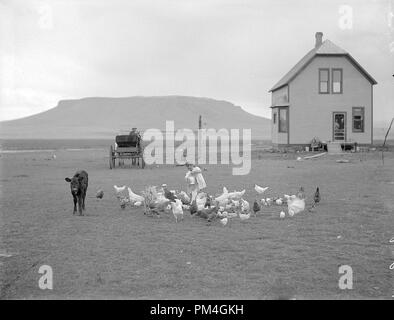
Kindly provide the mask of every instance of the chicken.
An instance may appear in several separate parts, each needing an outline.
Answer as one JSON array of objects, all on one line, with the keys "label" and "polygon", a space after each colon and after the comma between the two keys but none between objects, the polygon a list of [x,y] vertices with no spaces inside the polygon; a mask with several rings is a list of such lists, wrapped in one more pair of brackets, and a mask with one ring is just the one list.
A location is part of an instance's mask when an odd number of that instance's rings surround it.
[{"label": "chicken", "polygon": [[297,194],[297,197],[300,199],[305,199],[305,195],[304,188],[301,186]]},{"label": "chicken", "polygon": [[253,204],[253,208],[252,208],[255,215],[257,215],[257,211],[258,213],[261,209],[261,207],[257,201],[256,199]]},{"label": "chicken", "polygon": [[249,202],[243,199],[240,200],[240,201],[242,212],[249,212],[250,208]]},{"label": "chicken", "polygon": [[241,220],[242,221],[246,220],[250,218],[250,213],[246,214],[239,213],[239,217]]},{"label": "chicken", "polygon": [[217,215],[219,218],[223,218],[228,217],[228,213],[225,211],[222,212],[218,211]]},{"label": "chicken", "polygon": [[122,209],[125,209],[126,205],[130,202],[128,198],[121,198],[120,200],[120,204]]},{"label": "chicken", "polygon": [[228,218],[226,217],[222,219],[220,219],[220,223],[224,226],[228,223]]},{"label": "chicken", "polygon": [[260,200],[263,205],[266,206],[267,206],[267,203],[265,199],[263,198]]},{"label": "chicken", "polygon": [[314,197],[314,202],[315,204],[320,202],[321,199],[320,194],[319,187],[317,187]]},{"label": "chicken", "polygon": [[261,187],[256,184],[255,185],[255,191],[260,194],[264,193],[268,188],[269,190],[269,187]]},{"label": "chicken", "polygon": [[207,197],[205,193],[202,192],[198,194],[197,195],[195,200],[198,208],[198,210],[203,210],[201,209],[205,208],[206,200],[207,202]]},{"label": "chicken", "polygon": [[178,197],[182,202],[185,205],[189,205],[190,203],[190,197],[187,195],[185,191],[181,191],[178,196]]},{"label": "chicken", "polygon": [[317,187],[314,197],[314,202],[310,208],[308,209],[311,213],[312,212],[316,205],[317,204],[320,202],[321,198],[320,194],[319,187]]},{"label": "chicken", "polygon": [[285,218],[285,212],[283,211],[280,212],[280,217],[281,219]]},{"label": "chicken", "polygon": [[228,198],[232,200],[238,200],[242,198],[246,191],[245,188],[244,190],[239,192],[235,191],[228,194]]},{"label": "chicken", "polygon": [[98,190],[96,194],[96,198],[101,199],[103,198],[104,194],[103,190],[99,189],[101,190]]},{"label": "chicken", "polygon": [[228,191],[225,186],[224,188],[223,186],[223,193],[219,196],[215,198],[215,201],[219,203],[219,205],[222,205],[223,206],[227,204],[228,203],[228,199],[229,195]]},{"label": "chicken", "polygon": [[228,212],[227,215],[228,218],[234,218],[238,216],[239,215],[235,212]]},{"label": "chicken", "polygon": [[138,201],[134,203],[135,204],[133,205],[138,207],[142,205],[142,202],[140,201]]},{"label": "chicken", "polygon": [[126,187],[127,186],[119,187],[115,185],[114,184],[114,188],[116,193],[120,193],[124,191],[125,191]]},{"label": "chicken", "polygon": [[289,199],[287,203],[288,207],[288,211],[290,216],[294,216],[293,215],[303,211],[305,208],[305,199],[301,199],[297,197],[294,198],[290,199]]},{"label": "chicken", "polygon": [[133,192],[129,186],[128,189],[128,190],[130,202],[134,203],[135,202],[142,202],[144,201],[144,197],[141,196],[134,193]]},{"label": "chicken", "polygon": [[194,200],[191,205],[190,208],[190,214],[192,215],[197,213],[198,212],[198,208],[195,200]]},{"label": "chicken", "polygon": [[176,202],[175,201],[177,198],[174,194],[173,192],[169,191],[166,184],[164,184],[162,185],[164,193],[164,197],[172,202]]},{"label": "chicken", "polygon": [[171,208],[172,208],[172,212],[175,218],[177,224],[178,220],[183,219],[183,213],[182,204],[181,200],[177,199],[176,198],[174,202],[170,202]]},{"label": "chicken", "polygon": [[268,206],[271,206],[273,202],[273,199],[271,198],[266,198],[266,202]]},{"label": "chicken", "polygon": [[212,206],[213,198],[212,200],[211,196],[207,196],[206,201],[204,206],[205,208],[210,207]]},{"label": "chicken", "polygon": [[236,208],[239,207],[240,203],[240,201],[232,200],[231,201],[231,205]]},{"label": "chicken", "polygon": [[208,220],[209,221],[210,221],[217,217],[217,214],[218,208],[214,207],[210,207],[212,208],[203,208],[202,210],[198,210],[197,215],[198,216]]},{"label": "chicken", "polygon": [[285,194],[284,197],[286,200],[286,201],[293,200],[296,198],[296,195],[290,195],[292,196],[288,195]]},{"label": "chicken", "polygon": [[277,199],[276,199],[275,203],[280,206],[281,204],[282,206],[283,202],[281,198]]}]

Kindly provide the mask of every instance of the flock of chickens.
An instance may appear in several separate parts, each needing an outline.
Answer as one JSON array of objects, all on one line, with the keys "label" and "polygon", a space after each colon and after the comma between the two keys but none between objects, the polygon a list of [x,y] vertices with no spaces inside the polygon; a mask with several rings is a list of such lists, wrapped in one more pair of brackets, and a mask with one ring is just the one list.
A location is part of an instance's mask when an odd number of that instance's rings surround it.
[{"label": "flock of chickens", "polygon": [[[123,186],[121,187],[114,185],[115,193],[123,210],[127,205],[138,206],[144,206],[145,214],[155,215],[160,216],[161,213],[172,213],[176,222],[182,220],[186,209],[191,214],[205,219],[209,222],[214,221],[219,221],[224,227],[233,218],[238,218],[242,221],[249,219],[252,212],[255,216],[262,211],[262,207],[275,205],[280,206],[287,205],[288,216],[292,217],[296,214],[305,210],[305,193],[302,186],[295,195],[284,195],[283,197],[263,198],[259,200],[255,200],[252,206],[243,198],[246,190],[229,192],[225,186],[220,196],[213,197],[204,192],[198,193],[196,198],[192,202],[187,192],[181,191],[169,190],[166,184],[162,184],[161,188],[154,187],[149,187],[144,191],[142,195],[135,194],[130,187]],[[320,201],[320,192],[319,187],[317,187],[312,204],[308,211],[312,211]],[[262,187],[255,185],[255,191],[260,196],[267,191],[270,187]],[[103,198],[103,191],[99,190],[96,195],[97,198]],[[286,217],[286,213],[282,210],[278,216],[282,219]]]}]

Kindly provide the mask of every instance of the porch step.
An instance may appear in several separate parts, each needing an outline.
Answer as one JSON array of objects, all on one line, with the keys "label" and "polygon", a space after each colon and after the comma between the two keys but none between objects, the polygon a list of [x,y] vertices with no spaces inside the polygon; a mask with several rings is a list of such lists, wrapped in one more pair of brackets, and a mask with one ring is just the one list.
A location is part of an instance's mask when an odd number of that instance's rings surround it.
[{"label": "porch step", "polygon": [[340,145],[340,143],[329,142],[331,143],[327,143],[327,148],[328,154],[335,154],[342,153],[341,143]]}]

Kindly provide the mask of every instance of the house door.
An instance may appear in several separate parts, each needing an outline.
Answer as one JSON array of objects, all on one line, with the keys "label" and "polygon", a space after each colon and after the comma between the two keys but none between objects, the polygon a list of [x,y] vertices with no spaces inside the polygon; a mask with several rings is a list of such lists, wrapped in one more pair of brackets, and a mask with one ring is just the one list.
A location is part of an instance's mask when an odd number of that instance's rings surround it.
[{"label": "house door", "polygon": [[333,115],[333,141],[346,141],[346,113],[344,112],[334,112]]}]

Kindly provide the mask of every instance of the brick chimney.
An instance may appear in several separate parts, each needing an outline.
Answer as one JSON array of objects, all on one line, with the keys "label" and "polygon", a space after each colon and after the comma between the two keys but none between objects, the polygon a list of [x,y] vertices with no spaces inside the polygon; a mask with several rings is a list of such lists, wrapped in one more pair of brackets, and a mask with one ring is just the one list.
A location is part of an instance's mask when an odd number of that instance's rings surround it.
[{"label": "brick chimney", "polygon": [[316,41],[315,44],[315,48],[318,48],[322,43],[323,33],[321,32],[316,32],[315,37]]}]

